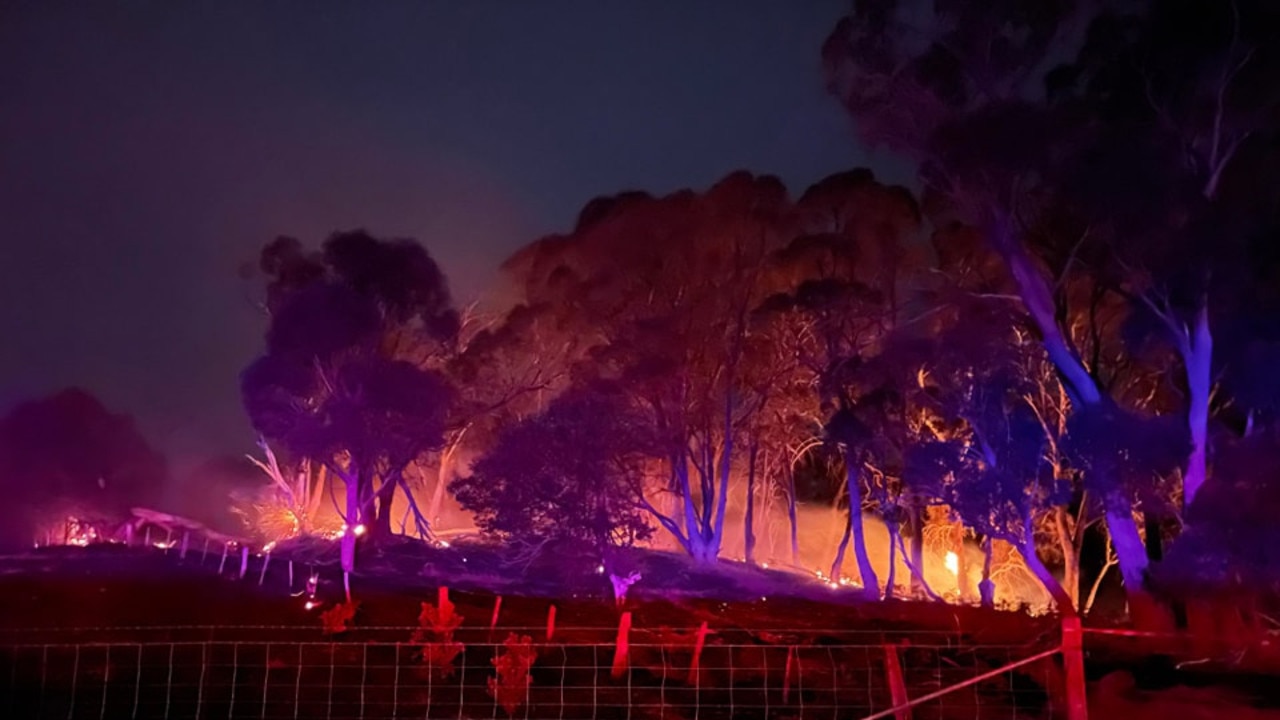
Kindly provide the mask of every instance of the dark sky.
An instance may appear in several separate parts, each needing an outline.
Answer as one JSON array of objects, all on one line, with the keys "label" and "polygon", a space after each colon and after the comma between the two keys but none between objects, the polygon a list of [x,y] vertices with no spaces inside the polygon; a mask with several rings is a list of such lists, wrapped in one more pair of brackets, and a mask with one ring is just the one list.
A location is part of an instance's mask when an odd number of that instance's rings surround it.
[{"label": "dark sky", "polygon": [[869,163],[852,141],[845,116],[822,91],[818,49],[848,0],[657,2],[261,2],[248,0],[64,3],[6,2],[0,18],[0,406],[76,383],[95,392],[113,407],[136,414],[151,440],[182,465],[203,454],[250,449],[251,436],[240,411],[236,373],[258,350],[263,323],[251,301],[255,288],[236,273],[263,242],[284,233],[315,242],[335,229],[365,227],[378,234],[416,237],[442,262],[460,299],[478,297],[506,254],[541,235],[568,228],[586,199],[631,187],[658,192],[704,186],[736,167],[779,174],[796,192],[827,173]]}]

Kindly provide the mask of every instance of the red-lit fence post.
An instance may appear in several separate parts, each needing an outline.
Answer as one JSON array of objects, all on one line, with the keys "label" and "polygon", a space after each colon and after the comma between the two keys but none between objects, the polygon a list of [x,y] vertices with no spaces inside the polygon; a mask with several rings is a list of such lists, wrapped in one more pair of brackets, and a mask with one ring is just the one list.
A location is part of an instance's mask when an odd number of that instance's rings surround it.
[{"label": "red-lit fence post", "polygon": [[[906,705],[909,701],[906,687],[898,652],[897,646],[893,644],[884,645],[886,674],[890,690],[891,700],[893,707],[900,707]],[[903,707],[895,712],[895,720],[911,720],[911,710],[907,707]]]},{"label": "red-lit fence post", "polygon": [[1064,616],[1062,627],[1062,653],[1064,658],[1068,720],[1087,720],[1088,716],[1086,685],[1083,655],[1083,636],[1080,616]]},{"label": "red-lit fence post", "polygon": [[556,619],[556,607],[553,603],[548,610],[546,629],[546,639],[549,643],[554,635]]},{"label": "red-lit fence post", "polygon": [[699,675],[700,656],[704,648],[707,631],[707,622],[703,621],[698,629],[687,684],[694,685],[698,685]]},{"label": "red-lit fence post", "polygon": [[629,643],[629,633],[632,618],[631,611],[623,612],[620,620],[616,642],[615,655],[612,668],[612,678],[619,679],[625,673],[628,665]]},{"label": "red-lit fence post", "polygon": [[494,606],[491,618],[490,633],[492,634],[498,622],[502,598],[501,596],[495,596]]}]

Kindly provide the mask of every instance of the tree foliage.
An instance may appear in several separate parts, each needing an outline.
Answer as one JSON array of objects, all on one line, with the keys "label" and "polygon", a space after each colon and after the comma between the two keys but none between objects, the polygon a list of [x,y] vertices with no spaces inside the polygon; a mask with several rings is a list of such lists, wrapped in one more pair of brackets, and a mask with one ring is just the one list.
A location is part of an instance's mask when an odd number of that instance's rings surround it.
[{"label": "tree foliage", "polygon": [[[263,249],[262,268],[270,274],[267,302],[272,314],[264,354],[243,371],[241,382],[246,410],[255,429],[296,456],[325,464],[348,486],[345,512],[349,535],[357,525],[369,521],[375,534],[390,532],[390,507],[408,465],[441,443],[453,390],[441,375],[414,362],[422,348],[448,348],[455,341],[458,323],[443,276],[423,247],[409,241],[379,241],[360,231],[330,236],[318,256],[305,254],[296,241],[281,238]],[[354,537],[344,544],[344,564],[350,566]],[[426,520],[419,515],[419,530],[425,532]]]},{"label": "tree foliage", "polygon": [[645,431],[637,425],[634,415],[618,398],[600,390],[586,389],[572,391],[554,401],[546,411],[503,429],[493,447],[476,463],[469,476],[456,479],[450,487],[464,508],[475,513],[477,524],[485,531],[523,543],[564,542],[584,543],[602,556],[611,548],[625,546],[648,538],[653,531],[640,505],[644,449],[635,439]]},{"label": "tree foliage", "polygon": [[128,517],[131,506],[151,506],[161,499],[169,473],[164,458],[150,446],[129,416],[110,412],[99,399],[83,389],[72,388],[17,405],[0,420],[0,479],[5,497],[21,510],[0,536],[5,543],[28,546],[36,523],[62,520],[69,513],[83,519],[107,518],[119,521]]}]

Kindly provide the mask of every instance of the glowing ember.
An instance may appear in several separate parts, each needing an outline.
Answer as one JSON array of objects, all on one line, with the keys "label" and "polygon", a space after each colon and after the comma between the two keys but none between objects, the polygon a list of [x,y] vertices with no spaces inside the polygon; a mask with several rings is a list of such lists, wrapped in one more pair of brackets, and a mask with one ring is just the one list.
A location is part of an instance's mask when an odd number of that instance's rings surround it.
[{"label": "glowing ember", "polygon": [[276,541],[272,541],[263,546],[263,552],[269,553],[273,550],[276,545]]},{"label": "glowing ember", "polygon": [[605,571],[605,567],[602,565],[598,565],[596,569],[597,574],[603,574]]},{"label": "glowing ember", "polygon": [[944,564],[947,570],[953,575],[958,577],[959,570],[958,557],[955,552],[948,551],[945,556]]},{"label": "glowing ember", "polygon": [[363,535],[366,531],[365,525],[361,524],[354,527],[353,532],[354,535],[359,536]]},{"label": "glowing ember", "polygon": [[175,541],[153,541],[153,546],[159,549],[167,549],[171,548],[175,545]]},{"label": "glowing ember", "polygon": [[450,544],[446,541],[442,540],[440,541],[439,542],[439,547],[442,548],[446,548],[446,549],[450,547]]},{"label": "glowing ember", "polygon": [[309,611],[313,609],[318,606],[318,603],[309,600],[304,603],[304,608]]}]

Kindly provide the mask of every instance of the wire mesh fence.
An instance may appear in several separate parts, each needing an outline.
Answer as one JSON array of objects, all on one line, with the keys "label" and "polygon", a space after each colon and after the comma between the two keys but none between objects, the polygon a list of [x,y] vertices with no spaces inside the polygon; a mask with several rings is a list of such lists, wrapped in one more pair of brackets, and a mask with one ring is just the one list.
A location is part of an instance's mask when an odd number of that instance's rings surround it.
[{"label": "wire mesh fence", "polygon": [[[277,633],[221,630],[193,628],[156,630],[138,641],[6,642],[0,646],[1,713],[7,718],[486,718],[863,718],[894,706],[887,657],[897,654],[904,684],[917,698],[1045,650],[1028,646],[960,645],[926,634],[889,652],[871,636],[849,635],[806,644],[772,644],[712,636],[694,662],[695,644],[642,631],[633,636],[621,666],[613,641],[573,641],[587,634],[564,628],[563,637],[544,642],[535,629],[498,629],[483,637],[462,637],[454,653],[428,644],[386,640],[401,630],[406,639],[412,629],[384,628],[361,641],[288,638],[296,628]],[[1047,718],[1055,708],[1043,676],[1053,670],[1038,663],[1004,673],[912,708],[912,718]],[[530,637],[533,659],[527,667],[501,660],[513,652],[503,641],[512,635]]]}]

